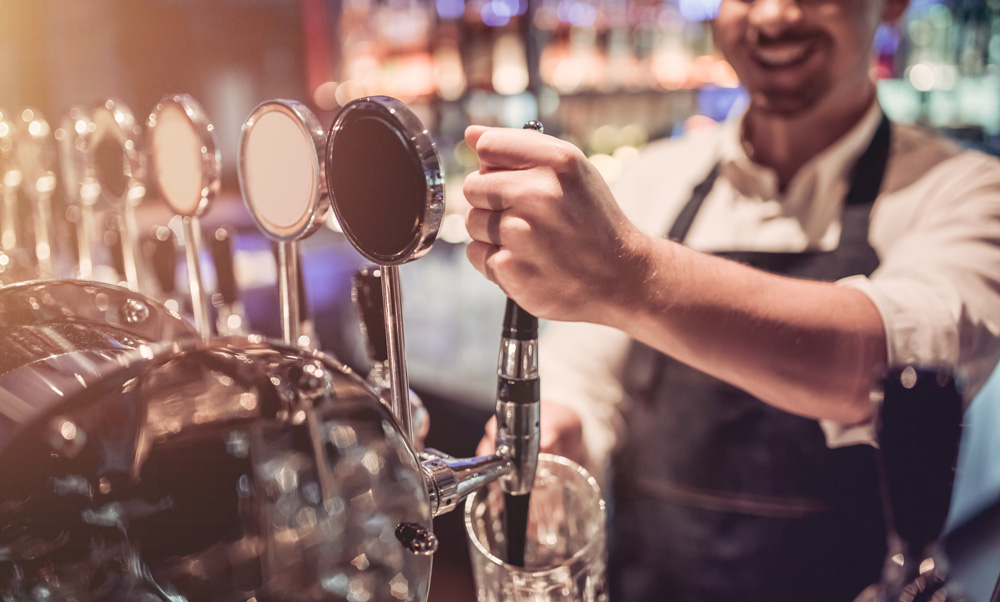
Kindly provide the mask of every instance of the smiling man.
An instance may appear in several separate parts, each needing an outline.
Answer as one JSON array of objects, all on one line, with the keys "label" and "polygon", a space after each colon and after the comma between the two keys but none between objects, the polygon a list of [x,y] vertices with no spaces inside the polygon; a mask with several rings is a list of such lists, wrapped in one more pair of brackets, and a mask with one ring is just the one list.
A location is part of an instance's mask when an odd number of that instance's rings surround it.
[{"label": "smiling man", "polygon": [[525,131],[469,127],[465,139],[479,154],[482,169],[466,178],[470,262],[529,311],[552,320],[541,347],[543,448],[579,459],[600,475],[615,454],[610,572],[613,600],[847,602],[880,575],[886,546],[868,392],[885,366],[906,363],[950,366],[963,378],[967,400],[975,394],[1000,358],[1000,161],[884,118],[870,73],[873,37],[880,22],[897,20],[906,7],[905,0],[722,0],[713,27],[714,39],[750,94],[746,111],[710,132],[650,145],[612,192],[578,149],[557,139]]}]

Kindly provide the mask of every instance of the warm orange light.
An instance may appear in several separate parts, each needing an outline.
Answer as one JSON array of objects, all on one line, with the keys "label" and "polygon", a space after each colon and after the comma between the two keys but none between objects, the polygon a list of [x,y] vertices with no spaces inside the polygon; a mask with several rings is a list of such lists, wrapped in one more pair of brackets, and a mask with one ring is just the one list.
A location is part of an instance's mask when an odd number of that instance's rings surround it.
[{"label": "warm orange light", "polygon": [[336,95],[340,83],[332,81],[328,81],[317,86],[313,93],[313,100],[315,105],[322,110],[335,110],[339,105]]}]

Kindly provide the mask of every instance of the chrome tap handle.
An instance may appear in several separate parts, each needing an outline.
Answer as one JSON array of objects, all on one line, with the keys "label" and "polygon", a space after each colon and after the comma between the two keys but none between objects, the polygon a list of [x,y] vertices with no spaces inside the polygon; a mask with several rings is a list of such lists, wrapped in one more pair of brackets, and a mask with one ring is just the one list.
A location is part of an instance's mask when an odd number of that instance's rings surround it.
[{"label": "chrome tap handle", "polygon": [[530,492],[534,479],[540,447],[540,383],[538,373],[537,342],[537,319],[508,298],[498,364],[498,385],[495,411],[497,422],[496,449],[510,458],[513,464],[513,471],[501,480],[501,485],[506,494],[523,495]]},{"label": "chrome tap handle", "polygon": [[[495,414],[497,422],[496,449],[511,458],[514,468],[512,472],[500,480],[504,493],[521,496],[530,493],[536,472],[538,455],[540,451],[540,386],[537,361],[538,319],[522,308],[512,299],[508,298],[505,315],[498,365],[498,384]],[[544,128],[540,121],[532,120],[525,123],[523,128],[543,132]]]}]

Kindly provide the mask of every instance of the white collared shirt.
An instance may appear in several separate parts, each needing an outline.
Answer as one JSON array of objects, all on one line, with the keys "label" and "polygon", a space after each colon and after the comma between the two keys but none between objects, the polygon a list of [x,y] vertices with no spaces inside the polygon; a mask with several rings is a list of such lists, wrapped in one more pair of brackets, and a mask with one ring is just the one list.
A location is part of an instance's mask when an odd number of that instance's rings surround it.
[{"label": "white collared shirt", "polygon": [[[984,154],[960,149],[955,144],[913,127],[894,124],[889,164],[870,219],[869,241],[880,257],[880,266],[870,277],[852,276],[837,283],[863,291],[873,302],[885,323],[889,364],[954,365],[968,403],[990,375],[1000,355],[1000,161]],[[840,221],[851,168],[869,143],[881,119],[881,109],[875,103],[857,125],[798,171],[783,193],[773,170],[752,162],[739,140],[739,118],[680,140],[660,141],[650,144],[613,189],[630,220],[651,235],[664,236],[696,187],[718,161],[721,172],[689,230],[685,243],[696,250],[792,252],[835,249],[840,237]],[[630,341],[622,332],[598,325],[554,322],[547,324],[540,347],[542,398],[580,411],[592,469],[601,475],[611,452],[625,432],[621,409],[627,401],[619,379]],[[821,421],[829,446],[874,442],[873,424],[849,425]]]}]

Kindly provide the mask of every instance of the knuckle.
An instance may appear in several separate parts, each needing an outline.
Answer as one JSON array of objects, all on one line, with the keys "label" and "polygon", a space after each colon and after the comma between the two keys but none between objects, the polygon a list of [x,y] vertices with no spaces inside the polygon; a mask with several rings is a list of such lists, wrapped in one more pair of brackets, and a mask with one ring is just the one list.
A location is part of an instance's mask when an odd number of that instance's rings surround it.
[{"label": "knuckle", "polygon": [[495,146],[499,132],[494,129],[489,129],[481,134],[476,145],[476,151],[480,153],[491,150]]},{"label": "knuckle", "polygon": [[506,244],[518,241],[530,235],[532,229],[530,223],[522,217],[512,216],[505,216],[507,219],[501,219],[500,224],[500,233]]},{"label": "knuckle", "polygon": [[574,173],[579,170],[580,163],[586,159],[580,150],[571,144],[565,143],[557,146],[553,151],[551,157],[553,170],[558,174]]}]

